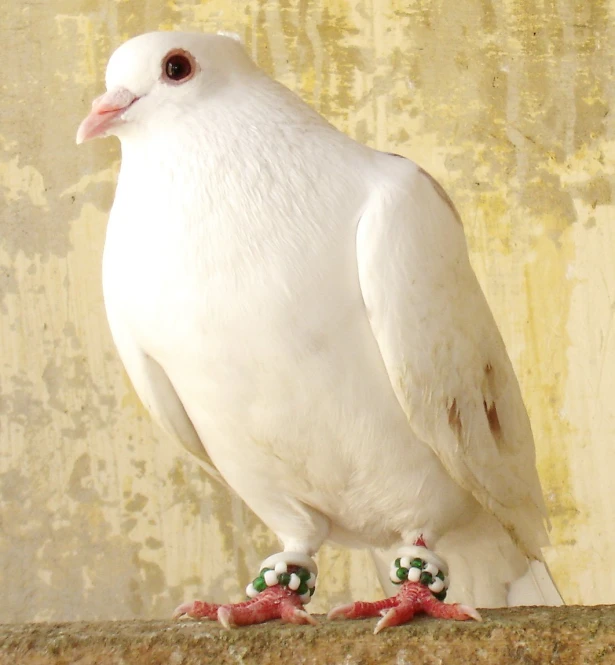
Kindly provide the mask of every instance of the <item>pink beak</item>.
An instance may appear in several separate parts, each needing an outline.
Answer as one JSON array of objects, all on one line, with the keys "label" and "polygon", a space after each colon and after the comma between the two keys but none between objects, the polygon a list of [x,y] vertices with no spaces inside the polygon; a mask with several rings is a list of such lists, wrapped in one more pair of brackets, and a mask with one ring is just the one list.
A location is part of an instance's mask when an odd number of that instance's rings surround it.
[{"label": "pink beak", "polygon": [[77,144],[98,137],[105,136],[112,127],[122,122],[122,114],[139,98],[127,89],[123,88],[116,88],[108,91],[94,100],[89,114],[81,123],[78,129],[76,140]]}]

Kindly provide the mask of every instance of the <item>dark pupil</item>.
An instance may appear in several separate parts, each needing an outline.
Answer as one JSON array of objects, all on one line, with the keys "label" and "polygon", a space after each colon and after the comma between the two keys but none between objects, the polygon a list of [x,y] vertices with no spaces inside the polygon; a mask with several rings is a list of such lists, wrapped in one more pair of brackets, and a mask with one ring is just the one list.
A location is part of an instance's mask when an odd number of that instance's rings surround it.
[{"label": "dark pupil", "polygon": [[191,66],[189,60],[183,56],[176,55],[178,56],[173,56],[167,61],[166,68],[166,73],[169,78],[176,81],[186,78],[191,72]]}]

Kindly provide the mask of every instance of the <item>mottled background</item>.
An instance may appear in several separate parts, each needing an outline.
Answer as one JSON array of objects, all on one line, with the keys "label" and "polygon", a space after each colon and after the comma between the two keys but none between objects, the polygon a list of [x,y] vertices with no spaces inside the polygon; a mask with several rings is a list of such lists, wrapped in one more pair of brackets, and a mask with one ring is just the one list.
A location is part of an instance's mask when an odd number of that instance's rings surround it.
[{"label": "mottled background", "polygon": [[[177,603],[196,597],[238,600],[261,559],[276,548],[274,538],[239,501],[215,484],[151,422],[129,385],[112,345],[103,310],[100,279],[101,252],[120,154],[114,139],[75,146],[74,133],[92,98],[103,90],[105,62],[113,49],[130,36],[152,29],[232,30],[239,33],[258,64],[304,97],[337,126],[370,145],[414,158],[445,184],[463,216],[473,263],[500,325],[519,376],[535,430],[540,471],[553,523],[552,546],[545,554],[568,603],[615,602],[615,524],[613,517],[615,354],[615,239],[612,196],[615,164],[613,54],[615,39],[615,2],[603,0],[329,0],[237,1],[1,0],[0,45],[2,51],[0,149],[0,585],[0,621],[168,616]],[[318,557],[323,574],[315,611],[353,595],[374,598],[380,593],[367,554],[326,547]]]}]

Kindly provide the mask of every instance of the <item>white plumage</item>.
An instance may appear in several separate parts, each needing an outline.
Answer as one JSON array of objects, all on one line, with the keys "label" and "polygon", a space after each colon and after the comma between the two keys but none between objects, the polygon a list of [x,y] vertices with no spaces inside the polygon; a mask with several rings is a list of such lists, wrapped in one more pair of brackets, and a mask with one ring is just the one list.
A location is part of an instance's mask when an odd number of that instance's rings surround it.
[{"label": "white plumage", "polygon": [[[506,604],[510,585],[528,571],[528,559],[541,559],[541,547],[547,544],[545,508],[536,471],[533,437],[515,376],[497,327],[469,263],[462,225],[444,190],[412,161],[366,148],[339,132],[288,90],[264,75],[230,36],[153,32],[125,43],[111,58],[107,72],[107,92],[98,101],[98,115],[80,130],[81,139],[104,133],[115,133],[122,141],[122,164],[104,252],[104,296],[112,334],[123,362],[145,407],[212,472],[220,476],[280,538],[285,550],[314,554],[326,539],[359,546],[386,547],[412,543],[420,535],[450,561],[452,596],[485,606]],[[514,602],[557,602],[559,598],[548,575]],[[188,58],[193,70],[179,82],[165,75],[169,52]],[[389,559],[381,576],[389,578]]]}]

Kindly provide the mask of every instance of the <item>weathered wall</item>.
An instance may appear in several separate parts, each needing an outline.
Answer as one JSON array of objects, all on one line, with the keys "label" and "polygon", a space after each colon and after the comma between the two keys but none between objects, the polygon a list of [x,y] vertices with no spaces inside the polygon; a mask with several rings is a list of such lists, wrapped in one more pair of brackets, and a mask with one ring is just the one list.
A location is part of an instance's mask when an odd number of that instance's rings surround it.
[{"label": "weathered wall", "polygon": [[[612,193],[615,164],[613,54],[615,39],[615,3],[604,0],[335,0],[130,2],[119,0],[52,0],[46,3],[4,0],[0,25],[2,57],[0,147],[0,570],[0,620],[166,617],[177,602],[195,597],[239,599],[258,562],[274,548],[274,539],[240,502],[215,485],[152,424],[136,398],[114,352],[104,316],[99,273],[107,211],[112,199],[120,150],[113,139],[75,147],[74,133],[92,98],[103,90],[104,65],[113,48],[135,33],[162,28],[238,31],[258,62],[351,135],[374,146],[413,157],[443,182],[462,213],[474,264],[502,330],[520,378],[536,434],[540,470],[554,526],[548,560],[569,603],[615,602],[615,577],[605,573],[615,555],[612,485],[615,457],[609,449],[615,433],[615,337],[612,333],[615,299],[615,235]],[[325,548],[319,558],[323,573],[315,611],[353,595],[368,598],[379,594],[366,554]]]}]

